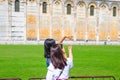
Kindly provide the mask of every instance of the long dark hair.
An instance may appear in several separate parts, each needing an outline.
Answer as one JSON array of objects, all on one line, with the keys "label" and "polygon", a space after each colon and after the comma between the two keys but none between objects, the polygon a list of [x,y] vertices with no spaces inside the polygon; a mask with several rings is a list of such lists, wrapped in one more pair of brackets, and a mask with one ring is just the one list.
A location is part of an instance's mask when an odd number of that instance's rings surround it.
[{"label": "long dark hair", "polygon": [[50,58],[50,50],[51,46],[52,46],[56,44],[54,39],[51,39],[49,38],[45,40],[44,43],[44,57],[46,58]]},{"label": "long dark hair", "polygon": [[67,59],[63,56],[63,52],[59,45],[55,44],[57,45],[53,45],[51,48],[51,52],[50,50],[51,54],[50,52],[50,58],[52,63],[54,67],[54,68],[65,69],[63,68],[67,65],[66,60]]}]

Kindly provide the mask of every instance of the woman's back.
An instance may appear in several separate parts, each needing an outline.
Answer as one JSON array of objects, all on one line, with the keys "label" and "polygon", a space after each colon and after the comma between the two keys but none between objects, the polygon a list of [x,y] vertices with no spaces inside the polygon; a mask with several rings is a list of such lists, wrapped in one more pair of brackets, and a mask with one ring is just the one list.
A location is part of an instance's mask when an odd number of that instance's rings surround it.
[{"label": "woman's back", "polygon": [[46,80],[67,80],[69,76],[69,72],[70,68],[74,67],[73,66],[73,63],[72,50],[71,51],[72,47],[70,44],[68,48],[69,54],[69,58],[65,58],[63,55],[63,51],[62,50],[58,45],[54,45],[51,49],[50,53],[50,57],[51,61],[49,68],[48,66],[48,71],[46,76]]},{"label": "woman's back", "polygon": [[[46,80],[56,80],[58,78],[59,79],[65,80],[68,79],[69,76],[69,70],[70,70],[70,68],[72,68],[73,67],[73,61],[70,58],[67,58],[67,66],[65,66],[63,70],[62,69],[59,69],[58,68],[56,69],[54,68],[54,66],[52,65],[52,63],[50,64],[50,66],[48,67],[48,70],[52,72],[52,74],[50,74],[50,76],[49,76],[49,73],[48,76],[46,77]],[[51,79],[50,78],[51,75],[54,75],[51,77]],[[62,72],[62,73],[61,73]],[[61,74],[61,75],[60,74]],[[59,76],[60,75],[60,76]],[[59,77],[59,78],[58,77]]]}]

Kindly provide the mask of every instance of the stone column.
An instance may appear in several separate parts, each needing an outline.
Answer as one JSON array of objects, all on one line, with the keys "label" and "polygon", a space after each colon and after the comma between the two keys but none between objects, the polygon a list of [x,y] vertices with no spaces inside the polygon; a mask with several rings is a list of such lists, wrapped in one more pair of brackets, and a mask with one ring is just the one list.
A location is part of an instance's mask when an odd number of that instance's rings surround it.
[{"label": "stone column", "polygon": [[119,25],[118,30],[119,28],[118,33],[118,40],[120,43],[120,9],[119,7],[118,15]]},{"label": "stone column", "polygon": [[86,28],[85,37],[85,41],[89,40],[88,39],[88,6],[86,6]]},{"label": "stone column", "polygon": [[10,1],[11,5],[11,10],[10,14],[11,12],[10,20],[11,18],[10,27],[10,39],[12,42],[12,23],[13,11],[13,7],[12,9],[13,5],[13,1]]},{"label": "stone column", "polygon": [[8,15],[9,19],[8,17],[9,21],[9,26],[8,24],[9,29],[8,40],[11,40],[11,34],[12,28],[11,30],[12,24],[12,1],[8,1]]},{"label": "stone column", "polygon": [[64,36],[64,21],[65,11],[64,13],[65,9],[65,6],[63,2],[62,5],[62,36]]},{"label": "stone column", "polygon": [[37,37],[37,41],[41,40],[40,39],[40,0],[38,0],[38,24]]},{"label": "stone column", "polygon": [[26,38],[27,35],[27,31],[26,33],[27,29],[27,20],[26,22],[27,16],[27,0],[24,0],[24,11],[25,23],[24,28],[25,26],[24,35],[24,43],[27,39],[26,40],[27,36]]},{"label": "stone column", "polygon": [[109,21],[111,17],[109,17],[110,15],[110,8],[107,15],[107,21],[108,19],[107,23],[108,29],[108,35],[107,40],[109,43],[110,39],[110,21]]},{"label": "stone column", "polygon": [[73,21],[74,19],[73,30],[74,41],[76,41],[76,3],[74,6],[74,10],[73,17],[74,15],[73,19],[74,17]]},{"label": "stone column", "polygon": [[97,10],[96,19],[97,23],[96,28],[96,42],[99,42],[99,12],[100,8],[99,7],[99,3],[97,3]]},{"label": "stone column", "polygon": [[49,6],[50,12],[50,38],[52,38],[52,8],[53,10],[52,0],[49,5],[50,7]]}]

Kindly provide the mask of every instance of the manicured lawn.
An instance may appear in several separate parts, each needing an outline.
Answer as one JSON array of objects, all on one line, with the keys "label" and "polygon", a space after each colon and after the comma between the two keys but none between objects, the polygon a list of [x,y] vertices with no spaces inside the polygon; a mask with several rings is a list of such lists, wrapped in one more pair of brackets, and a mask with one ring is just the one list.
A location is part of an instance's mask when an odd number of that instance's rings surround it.
[{"label": "manicured lawn", "polygon": [[[45,77],[47,70],[46,64],[45,62],[45,58],[43,57],[44,53],[43,45],[0,45],[0,78],[9,78],[11,77],[20,78],[23,80],[27,80],[32,77]],[[117,80],[119,77],[120,79],[120,46],[114,46],[96,45],[74,45],[73,48],[74,62],[74,66],[70,71],[70,75],[73,76],[110,76],[115,76]],[[65,46],[66,51],[67,50],[67,46]]]}]

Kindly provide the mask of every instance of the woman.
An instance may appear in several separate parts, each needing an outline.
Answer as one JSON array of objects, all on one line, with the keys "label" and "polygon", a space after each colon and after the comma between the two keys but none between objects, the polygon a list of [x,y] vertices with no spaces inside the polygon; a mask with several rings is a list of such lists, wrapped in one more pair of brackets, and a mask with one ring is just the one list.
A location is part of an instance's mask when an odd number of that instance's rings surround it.
[{"label": "woman", "polygon": [[49,68],[48,66],[48,71],[46,76],[46,80],[68,80],[69,76],[69,72],[70,68],[74,67],[73,66],[73,58],[72,51],[72,47],[70,44],[68,47],[69,57],[67,58],[64,57],[63,53],[64,53],[60,47],[60,46],[56,44],[57,45],[52,46],[50,52],[50,56],[51,62]]},{"label": "woman", "polygon": [[[56,43],[57,42],[53,39],[48,38],[48,39],[45,40],[44,45],[44,57],[46,58],[46,62],[47,68],[49,66],[50,62],[50,50],[51,46],[55,45]],[[59,45],[66,39],[64,38],[72,39],[74,37],[72,36],[65,36],[61,38],[57,43]],[[63,50],[64,52],[64,47]],[[66,56],[65,54],[64,56]]]}]

